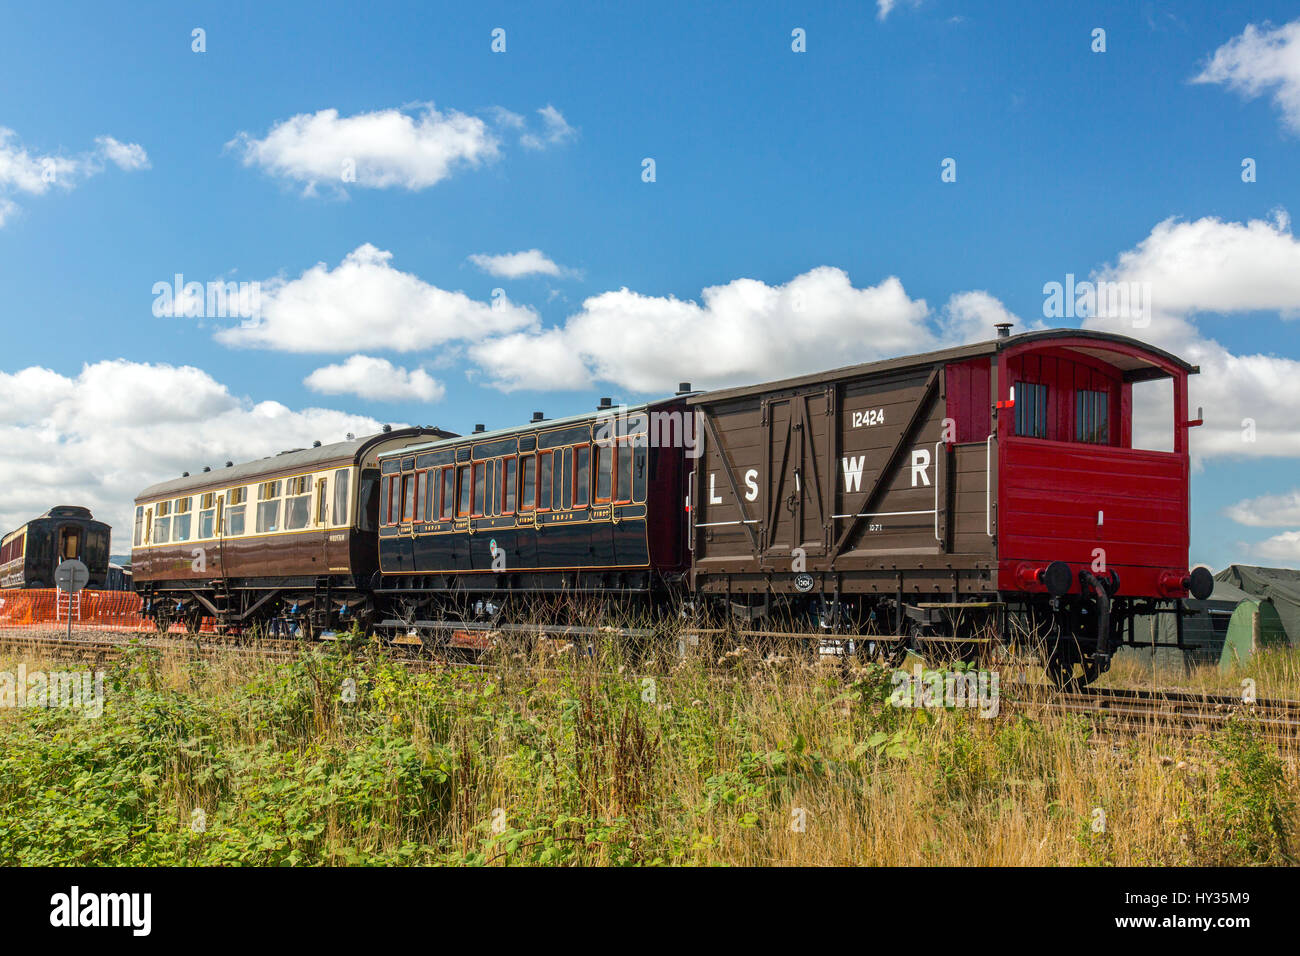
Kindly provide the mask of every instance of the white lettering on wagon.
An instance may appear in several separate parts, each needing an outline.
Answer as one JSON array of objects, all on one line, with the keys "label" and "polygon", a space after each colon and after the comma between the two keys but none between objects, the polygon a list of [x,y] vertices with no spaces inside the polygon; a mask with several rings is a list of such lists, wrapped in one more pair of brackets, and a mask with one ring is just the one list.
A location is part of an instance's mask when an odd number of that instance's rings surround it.
[{"label": "white lettering on wagon", "polygon": [[931,462],[930,452],[926,449],[914,449],[911,454],[911,487],[918,487],[918,476],[922,485],[927,487],[931,485],[927,470]]},{"label": "white lettering on wagon", "polygon": [[722,498],[716,493],[715,485],[716,481],[716,473],[711,472],[709,476],[709,495],[708,504],[718,504],[722,502]]},{"label": "white lettering on wagon", "polygon": [[744,480],[747,490],[745,496],[746,501],[754,501],[758,498],[759,488],[757,482],[757,477],[758,473],[757,469],[751,468],[746,471],[744,475]]},{"label": "white lettering on wagon", "polygon": [[856,428],[861,427],[868,427],[883,424],[885,420],[884,408],[877,408],[867,410],[853,411],[851,414],[852,427]]},{"label": "white lettering on wagon", "polygon": [[863,455],[855,458],[846,456],[842,460],[845,490],[849,492],[855,492],[860,490],[863,470],[867,456]]}]

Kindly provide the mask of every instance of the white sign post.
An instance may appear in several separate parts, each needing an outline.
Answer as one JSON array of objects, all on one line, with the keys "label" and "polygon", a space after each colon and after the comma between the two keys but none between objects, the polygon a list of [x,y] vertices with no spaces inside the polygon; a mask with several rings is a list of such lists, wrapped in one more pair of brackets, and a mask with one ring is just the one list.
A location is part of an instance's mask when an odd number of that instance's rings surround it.
[{"label": "white sign post", "polygon": [[72,603],[71,596],[83,590],[89,582],[89,570],[83,562],[75,559],[69,559],[61,562],[55,570],[54,578],[56,586],[60,591],[68,594],[68,638],[72,637]]}]

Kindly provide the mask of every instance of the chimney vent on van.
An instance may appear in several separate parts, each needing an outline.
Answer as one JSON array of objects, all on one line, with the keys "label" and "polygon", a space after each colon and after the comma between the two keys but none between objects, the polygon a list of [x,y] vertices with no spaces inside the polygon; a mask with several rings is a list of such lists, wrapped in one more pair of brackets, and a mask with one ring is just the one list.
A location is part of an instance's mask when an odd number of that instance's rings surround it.
[{"label": "chimney vent on van", "polygon": [[1008,322],[995,323],[998,338],[1006,338],[1010,336],[1010,330],[1014,323]]}]

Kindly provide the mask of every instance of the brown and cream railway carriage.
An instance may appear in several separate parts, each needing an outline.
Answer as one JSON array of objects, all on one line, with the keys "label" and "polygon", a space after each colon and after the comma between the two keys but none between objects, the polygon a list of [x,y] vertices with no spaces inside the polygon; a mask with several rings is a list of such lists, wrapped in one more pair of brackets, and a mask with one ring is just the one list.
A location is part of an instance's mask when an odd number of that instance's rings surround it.
[{"label": "brown and cream railway carriage", "polygon": [[546,421],[537,416],[525,425],[386,452],[380,456],[381,477],[379,542],[382,591],[423,616],[449,610],[458,597],[502,601],[509,595],[579,594],[650,598],[682,585],[690,565],[685,536],[686,447],[692,422],[684,401],[689,385],[677,397],[633,407],[614,407],[606,398],[596,413]]},{"label": "brown and cream railway carriage", "polygon": [[353,620],[368,622],[372,614],[371,580],[378,568],[379,454],[454,434],[435,428],[407,428],[323,446],[290,451],[262,460],[170,480],[146,489],[136,499],[132,560],[135,588],[145,599],[145,612],[161,627],[178,621],[196,628],[203,618],[214,618],[220,627],[234,629],[271,622],[320,630]]}]

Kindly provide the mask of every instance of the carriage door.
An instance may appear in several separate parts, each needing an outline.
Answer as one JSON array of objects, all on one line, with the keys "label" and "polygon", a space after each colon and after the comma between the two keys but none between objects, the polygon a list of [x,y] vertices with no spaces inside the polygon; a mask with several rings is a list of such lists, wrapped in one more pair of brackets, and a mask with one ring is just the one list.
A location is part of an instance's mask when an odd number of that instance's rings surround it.
[{"label": "carriage door", "polygon": [[317,478],[315,484],[313,526],[316,543],[313,556],[319,573],[326,573],[329,568],[329,514],[330,504],[328,496],[329,478]]},{"label": "carriage door", "polygon": [[768,531],[765,558],[770,561],[789,562],[794,548],[802,548],[806,558],[822,556],[826,553],[826,538],[829,516],[825,515],[824,483],[834,478],[828,473],[827,456],[830,424],[827,391],[815,391],[766,402],[765,415],[768,426],[768,473],[771,477],[770,494],[766,502]]},{"label": "carriage door", "polygon": [[58,558],[56,563],[60,563],[65,560],[80,560],[82,555],[82,538],[81,527],[64,525],[60,527],[58,534]]}]

